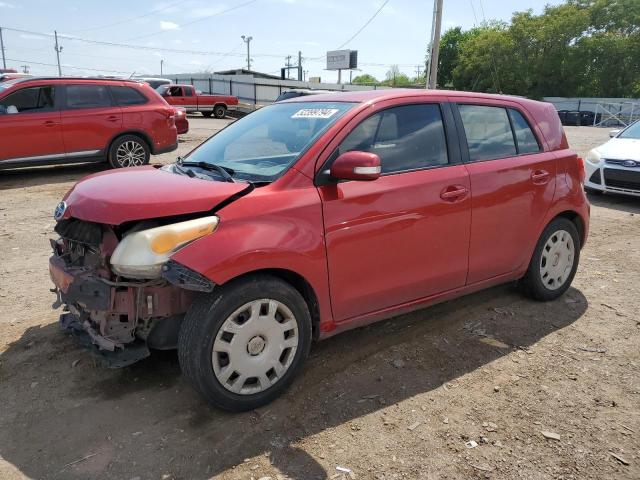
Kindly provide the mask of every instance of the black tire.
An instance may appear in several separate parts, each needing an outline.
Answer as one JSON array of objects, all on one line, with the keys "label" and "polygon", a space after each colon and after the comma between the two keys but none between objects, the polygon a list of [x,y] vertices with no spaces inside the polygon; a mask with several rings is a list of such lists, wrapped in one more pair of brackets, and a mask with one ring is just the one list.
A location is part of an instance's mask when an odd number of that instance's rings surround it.
[{"label": "black tire", "polygon": [[[108,155],[108,159],[109,163],[112,168],[124,168],[132,166],[139,166],[148,164],[150,157],[150,150],[149,146],[145,140],[139,136],[130,134],[126,135],[123,135],[115,139],[109,148]],[[119,150],[120,148],[131,149],[136,152],[136,156],[129,160],[136,162],[133,164],[128,164],[122,160],[121,156],[119,160]]]},{"label": "black tire", "polygon": [[[217,288],[210,294],[199,297],[188,310],[179,333],[178,344],[178,357],[182,372],[197,390],[213,405],[226,410],[235,411],[245,411],[254,409],[269,403],[283,393],[300,369],[310,350],[312,334],[310,313],[307,304],[296,289],[274,276],[261,274],[236,280]],[[212,357],[215,341],[226,320],[235,312],[249,302],[262,299],[273,299],[285,305],[293,315],[298,329],[298,344],[289,367],[273,385],[257,393],[234,393],[220,382],[215,374]],[[243,342],[242,347],[249,349]]]},{"label": "black tire", "polygon": [[210,118],[213,114],[213,112],[211,111],[206,111],[201,113],[203,114],[202,115],[206,118]]},{"label": "black tire", "polygon": [[[579,262],[581,244],[578,232],[573,222],[566,218],[558,217],[549,223],[542,233],[538,242],[526,273],[520,283],[525,294],[534,299],[540,301],[549,301],[554,300],[564,294],[571,284],[576,273]],[[544,278],[541,272],[543,255],[543,251],[548,242],[556,233],[562,231],[566,232],[570,235],[570,239],[573,243],[573,253],[572,255],[573,263],[569,274],[561,285],[554,288],[550,288],[551,283],[556,281],[550,277]]]},{"label": "black tire", "polygon": [[214,114],[216,118],[220,119],[225,118],[227,109],[224,105],[216,105],[214,109]]}]

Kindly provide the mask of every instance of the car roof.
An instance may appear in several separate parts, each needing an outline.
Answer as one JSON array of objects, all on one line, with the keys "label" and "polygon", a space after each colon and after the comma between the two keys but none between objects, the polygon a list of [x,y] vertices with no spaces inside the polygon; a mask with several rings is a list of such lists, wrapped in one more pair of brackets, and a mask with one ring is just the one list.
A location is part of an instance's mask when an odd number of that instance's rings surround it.
[{"label": "car roof", "polygon": [[42,76],[40,77],[34,76],[24,77],[14,79],[14,84],[22,83],[48,81],[49,82],[64,83],[70,81],[77,82],[75,81],[100,82],[125,82],[135,84],[140,84],[141,80],[134,79],[95,77],[52,77]]},{"label": "car roof", "polygon": [[325,102],[335,101],[361,103],[384,100],[412,97],[418,97],[443,96],[465,98],[481,98],[501,100],[511,100],[519,103],[532,101],[521,97],[499,94],[490,94],[475,92],[448,90],[404,89],[389,88],[388,89],[348,91],[297,97],[283,101],[286,102]]}]

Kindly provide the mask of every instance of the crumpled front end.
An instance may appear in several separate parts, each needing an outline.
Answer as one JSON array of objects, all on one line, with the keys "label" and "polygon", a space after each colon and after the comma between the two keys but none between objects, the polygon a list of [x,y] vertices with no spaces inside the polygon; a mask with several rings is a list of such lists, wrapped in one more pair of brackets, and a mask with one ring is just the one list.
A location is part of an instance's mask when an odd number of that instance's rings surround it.
[{"label": "crumpled front end", "polygon": [[114,273],[108,261],[121,240],[112,226],[69,218],[58,222],[55,229],[61,238],[51,241],[53,254],[49,262],[50,276],[55,286],[53,290],[58,296],[55,306],[64,306],[64,312],[60,317],[60,323],[63,328],[72,332],[80,342],[108,366],[114,368],[126,366],[148,356],[151,348],[160,349],[175,349],[180,324],[187,309],[199,292],[213,290],[213,284],[200,277],[192,277],[190,271],[175,262],[169,261],[163,266],[161,278],[145,280],[124,278]]}]

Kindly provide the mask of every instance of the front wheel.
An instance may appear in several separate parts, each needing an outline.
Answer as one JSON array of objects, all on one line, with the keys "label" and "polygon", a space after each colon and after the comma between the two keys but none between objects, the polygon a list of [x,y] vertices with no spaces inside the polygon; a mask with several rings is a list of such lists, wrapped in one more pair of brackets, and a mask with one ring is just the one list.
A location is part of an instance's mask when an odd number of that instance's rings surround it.
[{"label": "front wheel", "polygon": [[569,287],[576,273],[579,261],[580,251],[580,241],[578,232],[573,222],[565,218],[556,218],[544,230],[538,242],[526,274],[522,281],[522,285],[526,294],[534,299],[541,301],[549,301],[560,297]]},{"label": "front wheel", "polygon": [[311,341],[311,321],[307,304],[296,289],[275,277],[264,274],[231,282],[196,300],[187,313],[180,331],[178,345],[179,363],[184,374],[196,388],[211,404],[227,410],[240,411],[255,409],[272,401],[285,390],[301,367],[309,352]]}]

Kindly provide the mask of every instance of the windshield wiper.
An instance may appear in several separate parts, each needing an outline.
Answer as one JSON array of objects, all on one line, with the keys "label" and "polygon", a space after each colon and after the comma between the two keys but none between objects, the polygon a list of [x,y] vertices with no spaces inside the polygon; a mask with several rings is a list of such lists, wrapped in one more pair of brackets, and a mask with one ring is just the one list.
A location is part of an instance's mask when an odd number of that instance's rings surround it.
[{"label": "windshield wiper", "polygon": [[182,157],[178,157],[176,164],[182,167],[197,167],[209,171],[214,171],[220,175],[226,182],[230,182],[235,183],[236,181],[232,176],[235,172],[232,168],[225,167],[211,163],[200,161],[196,162],[184,161]]}]

